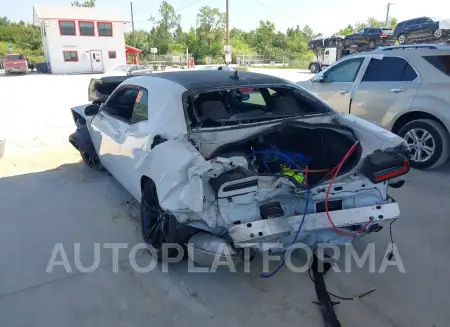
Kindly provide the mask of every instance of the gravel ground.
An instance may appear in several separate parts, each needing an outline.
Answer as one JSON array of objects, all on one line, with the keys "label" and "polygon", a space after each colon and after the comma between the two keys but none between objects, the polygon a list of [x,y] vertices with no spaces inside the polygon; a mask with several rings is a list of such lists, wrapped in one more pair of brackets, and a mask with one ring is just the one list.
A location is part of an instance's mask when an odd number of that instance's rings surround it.
[{"label": "gravel ground", "polygon": [[[323,325],[318,306],[311,302],[316,299],[313,285],[306,274],[294,274],[285,269],[271,279],[259,278],[260,261],[253,262],[250,273],[231,274],[223,270],[213,274],[187,274],[184,264],[172,268],[165,274],[159,267],[148,273],[137,273],[131,269],[126,249],[120,251],[118,272],[113,271],[111,249],[101,249],[100,267],[92,273],[68,272],[57,266],[51,274],[45,272],[55,244],[61,242],[74,269],[74,243],[80,243],[81,262],[90,266],[94,257],[94,243],[120,242],[129,244],[129,248],[140,241],[137,210],[128,194],[109,175],[89,170],[81,164],[77,153],[67,141],[67,136],[75,129],[68,109],[87,100],[88,75],[67,76],[31,75],[27,76],[0,77],[0,133],[7,137],[5,157],[0,160],[0,260],[0,324],[7,327],[52,326],[172,326],[301,326],[318,327]],[[345,296],[354,295],[375,288],[376,292],[358,301],[344,301],[336,307],[336,312],[343,326],[396,326],[433,327],[450,326],[447,279],[450,274],[450,263],[446,261],[450,239],[449,201],[450,181],[448,177],[450,170],[448,165],[439,170],[427,172],[411,172],[404,187],[391,193],[400,203],[402,216],[392,229],[407,273],[401,274],[392,266],[384,274],[369,273],[366,266],[348,273],[330,272],[325,279],[329,289]],[[389,240],[389,231],[385,228],[382,232],[370,235],[356,241],[357,247],[361,249],[370,242],[376,242],[376,266],[380,265]],[[307,79],[310,74],[269,69],[269,73],[292,80]],[[152,259],[143,252],[136,260],[143,265]]]}]

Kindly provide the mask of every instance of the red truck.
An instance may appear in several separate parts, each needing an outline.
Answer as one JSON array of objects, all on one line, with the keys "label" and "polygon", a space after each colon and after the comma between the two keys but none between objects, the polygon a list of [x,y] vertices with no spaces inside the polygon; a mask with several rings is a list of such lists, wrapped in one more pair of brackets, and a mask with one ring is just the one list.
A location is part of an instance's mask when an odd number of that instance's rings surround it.
[{"label": "red truck", "polygon": [[23,73],[27,74],[29,72],[27,60],[25,58],[22,54],[8,54],[4,56],[3,61],[3,66],[5,71],[5,75],[7,75],[11,73]]}]

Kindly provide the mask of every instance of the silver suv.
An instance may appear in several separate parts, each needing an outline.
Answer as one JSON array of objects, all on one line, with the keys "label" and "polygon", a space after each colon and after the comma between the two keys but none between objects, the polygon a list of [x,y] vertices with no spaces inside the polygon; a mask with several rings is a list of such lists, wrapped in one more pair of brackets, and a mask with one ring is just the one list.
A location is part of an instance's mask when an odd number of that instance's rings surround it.
[{"label": "silver suv", "polygon": [[357,53],[345,57],[307,81],[297,83],[328,103],[337,110],[354,115],[379,125],[403,137],[410,146],[412,158],[411,166],[422,169],[441,166],[448,158],[450,151],[450,45],[411,45],[383,47],[370,52]]}]

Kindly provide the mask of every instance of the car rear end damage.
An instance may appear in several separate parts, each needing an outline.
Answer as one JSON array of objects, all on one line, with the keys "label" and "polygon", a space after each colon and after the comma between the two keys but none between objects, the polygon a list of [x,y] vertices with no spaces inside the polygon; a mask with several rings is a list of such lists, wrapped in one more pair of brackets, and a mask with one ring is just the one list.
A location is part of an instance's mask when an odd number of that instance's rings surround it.
[{"label": "car rear end damage", "polygon": [[[211,151],[213,136],[209,134],[211,144],[206,144],[205,136],[190,134],[191,141],[183,137],[175,140],[169,140],[156,146],[148,170],[149,176],[157,185],[161,207],[175,216],[179,222],[201,229],[207,235],[194,237],[190,242],[197,249],[213,253],[211,247],[224,243],[215,241],[217,234],[228,235],[230,251],[246,247],[256,248],[261,251],[285,251],[292,243],[301,224],[301,232],[295,241],[314,246],[319,243],[345,244],[352,241],[355,235],[379,230],[376,224],[399,217],[398,204],[389,200],[387,195],[388,181],[409,171],[407,150],[402,139],[384,130],[380,133],[375,126],[369,133],[364,126],[365,122],[342,116],[329,123],[309,125],[299,122],[287,122],[272,126],[241,140],[228,143]],[[297,175],[288,174],[277,166],[287,164],[290,160],[280,160],[274,154],[288,153],[302,150],[303,155],[317,157],[306,166],[298,167]],[[322,148],[317,144],[309,148],[306,143],[312,143],[316,133],[329,134],[329,139],[325,135],[322,140],[329,147]],[[264,137],[275,144],[261,146],[274,151],[256,149],[258,144]],[[200,154],[194,145],[201,138],[204,148],[209,150]],[[297,140],[295,148],[286,148],[287,140]],[[257,151],[266,156],[265,163],[258,159]],[[342,162],[351,147],[355,150]],[[288,133],[281,138],[273,137],[284,132]],[[356,126],[352,130],[345,125]],[[330,117],[322,117],[324,121]]]}]

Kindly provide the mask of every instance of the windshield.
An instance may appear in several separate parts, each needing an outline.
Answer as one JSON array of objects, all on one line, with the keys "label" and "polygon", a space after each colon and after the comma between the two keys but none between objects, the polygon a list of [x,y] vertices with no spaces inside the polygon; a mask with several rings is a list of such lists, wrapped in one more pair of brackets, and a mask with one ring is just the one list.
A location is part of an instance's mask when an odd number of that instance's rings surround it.
[{"label": "windshield", "polygon": [[127,66],[119,66],[114,69],[112,70],[115,71],[127,72],[129,67]]},{"label": "windshield", "polygon": [[291,117],[330,112],[331,110],[325,104],[303,89],[293,88],[285,86],[278,86],[276,87],[253,87],[237,88],[200,93],[192,103],[189,111],[191,120],[196,126],[205,127],[230,126]]},{"label": "windshield", "polygon": [[23,55],[19,54],[10,54],[5,56],[5,60],[23,60],[25,59]]}]

